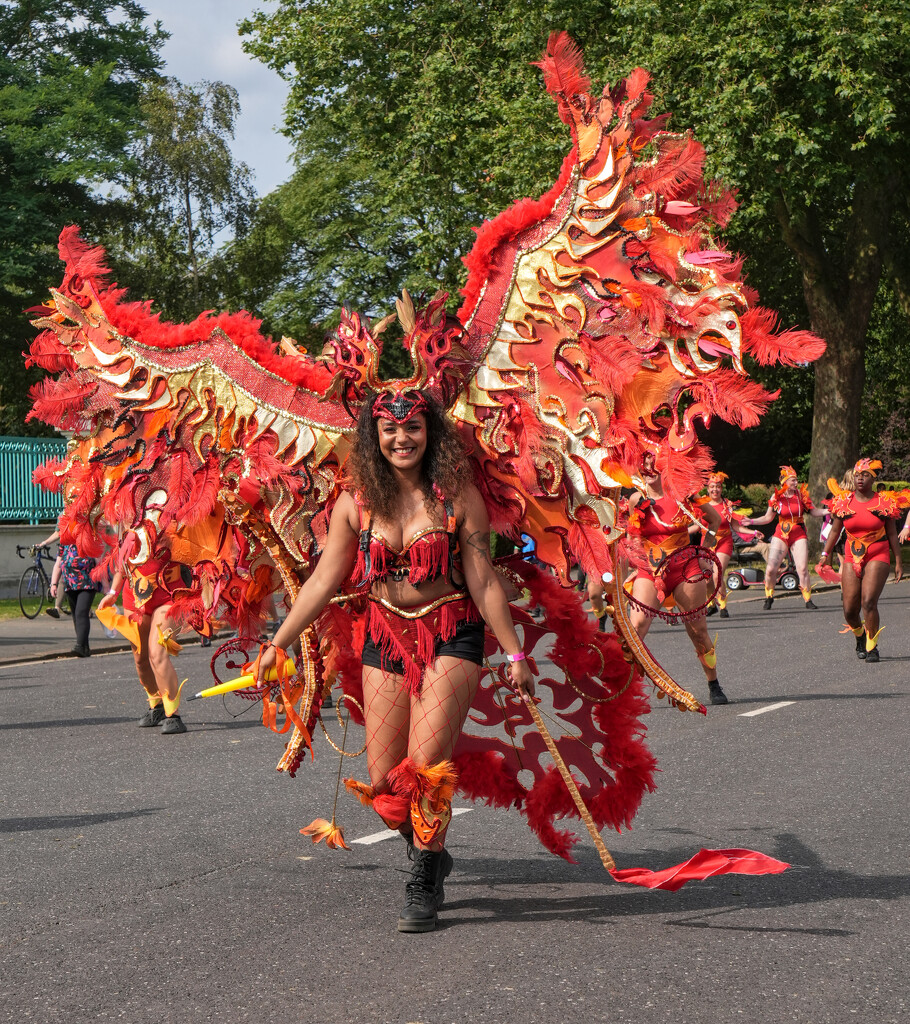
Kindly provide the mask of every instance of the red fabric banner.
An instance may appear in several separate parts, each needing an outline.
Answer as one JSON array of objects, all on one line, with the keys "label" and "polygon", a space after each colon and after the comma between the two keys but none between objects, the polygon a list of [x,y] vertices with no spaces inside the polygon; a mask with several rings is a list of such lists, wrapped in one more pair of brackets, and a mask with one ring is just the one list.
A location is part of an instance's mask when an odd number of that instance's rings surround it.
[{"label": "red fabric banner", "polygon": [[689,881],[703,880],[712,876],[730,873],[758,875],[781,873],[791,865],[755,851],[744,849],[711,850],[702,849],[687,861],[676,866],[655,872],[640,868],[614,870],[610,872],[614,880],[653,889],[676,891]]}]

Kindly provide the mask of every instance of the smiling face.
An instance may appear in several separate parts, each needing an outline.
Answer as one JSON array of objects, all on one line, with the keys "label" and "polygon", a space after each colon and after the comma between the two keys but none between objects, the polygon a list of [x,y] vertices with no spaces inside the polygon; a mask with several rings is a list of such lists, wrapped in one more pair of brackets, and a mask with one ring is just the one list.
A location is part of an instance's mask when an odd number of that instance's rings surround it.
[{"label": "smiling face", "polygon": [[723,492],[723,485],[721,481],[710,481],[707,485],[707,494],[712,501],[718,501],[722,498]]},{"label": "smiling face", "polygon": [[403,423],[397,423],[393,420],[382,417],[376,419],[380,451],[393,468],[404,471],[419,467],[426,451],[428,438],[426,417],[424,413],[418,411]]},{"label": "smiling face", "polygon": [[791,495],[797,493],[798,485],[797,477],[794,475],[786,478],[783,483],[787,493]]}]

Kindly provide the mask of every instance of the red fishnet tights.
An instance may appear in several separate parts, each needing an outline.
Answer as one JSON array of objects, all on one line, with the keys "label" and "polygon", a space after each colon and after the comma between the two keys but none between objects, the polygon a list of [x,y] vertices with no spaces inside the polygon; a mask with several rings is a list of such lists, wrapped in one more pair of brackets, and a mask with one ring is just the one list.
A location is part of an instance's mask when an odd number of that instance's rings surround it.
[{"label": "red fishnet tights", "polygon": [[[364,667],[363,674],[368,769],[374,792],[388,792],[387,773],[409,755],[419,766],[450,759],[476,692],[481,673],[480,666],[457,658],[442,656],[426,668],[420,694],[411,696],[405,687],[403,677],[374,667]],[[432,849],[441,849],[444,844],[444,832],[432,845]],[[406,823],[400,831],[409,832],[410,825]]]}]

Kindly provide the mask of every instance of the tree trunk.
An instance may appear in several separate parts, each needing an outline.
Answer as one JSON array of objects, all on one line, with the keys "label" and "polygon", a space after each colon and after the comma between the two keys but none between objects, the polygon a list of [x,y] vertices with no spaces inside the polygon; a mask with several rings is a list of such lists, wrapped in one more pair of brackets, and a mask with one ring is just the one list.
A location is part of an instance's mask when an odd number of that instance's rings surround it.
[{"label": "tree trunk", "polygon": [[185,180],[184,185],[185,214],[187,229],[188,249],[191,265],[194,298],[197,308],[200,304],[199,289],[199,275],[194,240],[194,230],[189,182]]},{"label": "tree trunk", "polygon": [[[827,249],[825,236],[811,209],[794,216],[782,195],[776,210],[784,239],[796,255],[802,271],[804,294],[813,331],[826,340],[827,351],[815,365],[815,383],[812,446],[809,479],[810,494],[817,503],[825,497],[828,477],[840,478],[859,456],[859,436],[865,372],[864,362],[866,334],[881,276],[890,218],[889,193],[892,183],[869,183],[857,180],[852,213],[844,236],[843,251],[832,256]],[[810,534],[811,547],[817,546]]]},{"label": "tree trunk", "polygon": [[813,317],[812,330],[827,340],[827,351],[815,365],[815,384],[812,442],[809,478],[810,491],[816,504],[823,499],[827,490],[826,480],[832,476],[840,480],[846,470],[852,467],[858,456],[862,396],[865,376],[864,355],[867,322],[856,323],[833,317]]}]

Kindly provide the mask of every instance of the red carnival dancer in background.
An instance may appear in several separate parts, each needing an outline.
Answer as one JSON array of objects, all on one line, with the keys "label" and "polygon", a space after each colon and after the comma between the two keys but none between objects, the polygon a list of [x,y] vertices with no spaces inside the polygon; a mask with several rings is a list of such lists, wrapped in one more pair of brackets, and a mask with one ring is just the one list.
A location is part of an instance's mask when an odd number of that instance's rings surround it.
[{"label": "red carnival dancer in background", "polygon": [[842,527],[846,532],[845,558],[841,578],[842,598],[847,627],[855,635],[857,657],[869,663],[878,663],[880,659],[877,641],[881,629],[878,608],[878,600],[888,576],[891,551],[894,555],[896,582],[902,578],[902,561],[895,520],[900,516],[902,503],[893,492],[873,492],[873,481],[882,464],[879,460],[860,459],[854,466],[854,491],[841,490],[832,479],[829,483],[834,495],[828,502],[834,522],[818,565],[826,565],[833,551]]},{"label": "red carnival dancer in background", "polygon": [[780,477],[780,487],[772,494],[766,513],[757,519],[743,518],[742,523],[747,526],[768,525],[776,516],[778,521],[771,540],[765,575],[765,596],[764,609],[769,610],[773,604],[775,587],[779,570],[788,551],[792,557],[800,583],[800,589],[807,609],[818,608],[811,599],[811,590],[808,567],[808,542],[804,522],[804,514],[817,518],[824,518],[825,512],[814,507],[805,484],[799,485],[796,473],[792,466],[781,466]]},{"label": "red carnival dancer in background", "polygon": [[723,481],[729,477],[721,471],[709,475],[707,486],[707,497],[699,498],[698,502],[701,507],[710,506],[721,519],[715,535],[712,539],[712,531],[707,529],[702,531],[701,542],[704,547],[712,547],[711,540],[715,541],[713,548],[720,564],[719,590],[715,601],[709,607],[707,614],[712,615],[719,609],[721,618],[728,618],[725,573],[733,552],[734,543],[733,533],[747,541],[757,538],[760,534],[756,531],[744,532],[740,527],[744,524],[745,513],[737,511],[734,504],[723,497]]},{"label": "red carnival dancer in background", "polygon": [[[655,468],[654,456],[648,452],[644,457],[641,469],[643,488],[633,492],[629,499],[629,536],[647,563],[637,568],[631,592],[634,603],[630,613],[632,624],[642,639],[648,633],[653,617],[646,609],[663,604],[672,598],[681,611],[685,627],[708,681],[710,703],[717,705],[727,704],[728,700],[717,679],[715,648],[707,629],[704,609],[707,597],[705,568],[698,557],[698,550],[690,543],[689,526],[698,522],[695,506],[665,496],[660,475]],[[721,526],[721,518],[711,505],[704,505],[698,511],[708,525],[708,535],[716,534]]]},{"label": "red carnival dancer in background", "polygon": [[[176,639],[180,626],[171,614],[173,598],[165,586],[155,585],[140,576],[132,577],[120,567],[114,575],[110,588],[99,604],[99,611],[114,606],[122,591],[124,610],[136,626],[136,634],[129,637],[139,680],[146,693],[149,707],[137,723],[142,728],[160,727],[160,732],[166,736],[186,733],[187,729],[179,714],[182,684],[178,682],[178,677],[170,656],[181,651]],[[170,565],[165,573],[167,585],[180,584],[180,570]],[[121,565],[125,565],[124,550],[129,551],[133,541],[127,534],[128,539],[121,544]]]}]

